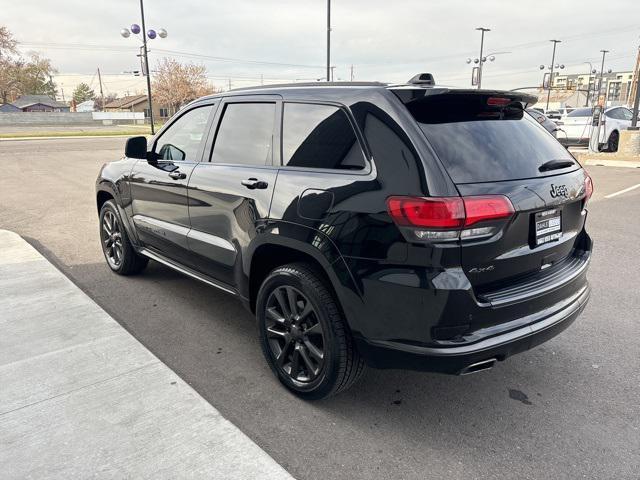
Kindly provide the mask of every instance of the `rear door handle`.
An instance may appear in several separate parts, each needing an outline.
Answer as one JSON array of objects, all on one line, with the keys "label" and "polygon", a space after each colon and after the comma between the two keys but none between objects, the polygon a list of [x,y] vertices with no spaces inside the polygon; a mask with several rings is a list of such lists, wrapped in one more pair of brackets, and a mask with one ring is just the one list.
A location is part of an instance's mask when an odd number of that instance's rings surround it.
[{"label": "rear door handle", "polygon": [[177,171],[170,172],[169,175],[171,178],[177,180],[186,178],[186,174],[178,171],[176,170]]},{"label": "rear door handle", "polygon": [[264,181],[261,181],[256,178],[250,178],[248,179],[240,181],[242,182],[240,183],[249,189],[253,190],[254,189],[265,189],[268,187],[268,183]]}]

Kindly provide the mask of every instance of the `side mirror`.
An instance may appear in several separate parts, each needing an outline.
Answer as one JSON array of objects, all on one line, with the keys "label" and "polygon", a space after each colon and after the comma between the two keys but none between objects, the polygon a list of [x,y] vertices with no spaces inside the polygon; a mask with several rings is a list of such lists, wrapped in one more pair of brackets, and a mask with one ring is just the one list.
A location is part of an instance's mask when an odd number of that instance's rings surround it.
[{"label": "side mirror", "polygon": [[125,156],[129,158],[143,159],[147,159],[147,140],[145,136],[138,136],[127,139],[125,146]]}]

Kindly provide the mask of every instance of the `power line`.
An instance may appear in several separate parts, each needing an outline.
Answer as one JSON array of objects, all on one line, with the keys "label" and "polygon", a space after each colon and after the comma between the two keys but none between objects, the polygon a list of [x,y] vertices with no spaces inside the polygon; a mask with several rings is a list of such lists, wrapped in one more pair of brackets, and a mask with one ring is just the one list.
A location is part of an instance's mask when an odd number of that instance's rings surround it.
[{"label": "power line", "polygon": [[[236,58],[232,57],[222,57],[183,51],[171,50],[157,48],[152,51],[181,57],[223,62],[240,63],[262,65],[295,67],[317,69],[324,69],[324,66],[304,64],[277,62]],[[19,42],[19,44],[29,47],[44,48],[49,49],[99,51],[132,52],[132,48],[112,45],[83,44],[67,43],[52,43],[30,42]]]}]

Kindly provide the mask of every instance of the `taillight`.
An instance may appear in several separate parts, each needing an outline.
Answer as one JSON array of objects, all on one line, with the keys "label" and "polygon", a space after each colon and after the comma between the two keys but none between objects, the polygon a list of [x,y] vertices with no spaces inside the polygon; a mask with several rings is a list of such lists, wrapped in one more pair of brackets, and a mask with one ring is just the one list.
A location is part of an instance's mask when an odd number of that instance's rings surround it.
[{"label": "taillight", "polygon": [[396,224],[404,226],[425,227],[439,229],[453,229],[463,227],[465,218],[464,207],[461,197],[432,198],[412,197],[401,197],[390,197],[387,201],[388,211]]},{"label": "taillight", "polygon": [[[450,197],[415,197],[395,196],[387,198],[387,206],[389,214],[396,224],[413,239],[423,240],[448,241],[460,239],[473,239],[486,237],[494,235],[501,226],[494,221],[508,219],[513,215],[514,209],[509,199],[502,195],[486,195],[482,196]],[[495,222],[490,225],[477,226],[483,222]]]},{"label": "taillight", "polygon": [[512,101],[511,99],[502,97],[489,97],[487,100],[487,105],[490,106],[505,106],[511,103]]},{"label": "taillight", "polygon": [[465,223],[465,227],[481,222],[485,221],[509,218],[514,212],[513,205],[507,197],[500,195],[488,195],[484,196],[480,196],[462,197],[464,204],[466,216]]},{"label": "taillight", "polygon": [[585,190],[584,205],[586,206],[587,203],[591,197],[593,193],[593,183],[591,177],[587,174],[585,172],[584,186]]}]

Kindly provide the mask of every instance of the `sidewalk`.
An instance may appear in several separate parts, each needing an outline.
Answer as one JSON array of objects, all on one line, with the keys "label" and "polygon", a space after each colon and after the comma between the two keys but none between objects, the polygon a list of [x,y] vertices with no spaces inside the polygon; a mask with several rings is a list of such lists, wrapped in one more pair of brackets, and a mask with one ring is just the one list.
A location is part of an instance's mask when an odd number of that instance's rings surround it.
[{"label": "sidewalk", "polygon": [[196,478],[234,479],[292,479],[288,473],[127,332],[86,295],[17,234],[0,229],[0,420],[0,475],[2,479],[138,478],[161,479]]}]

